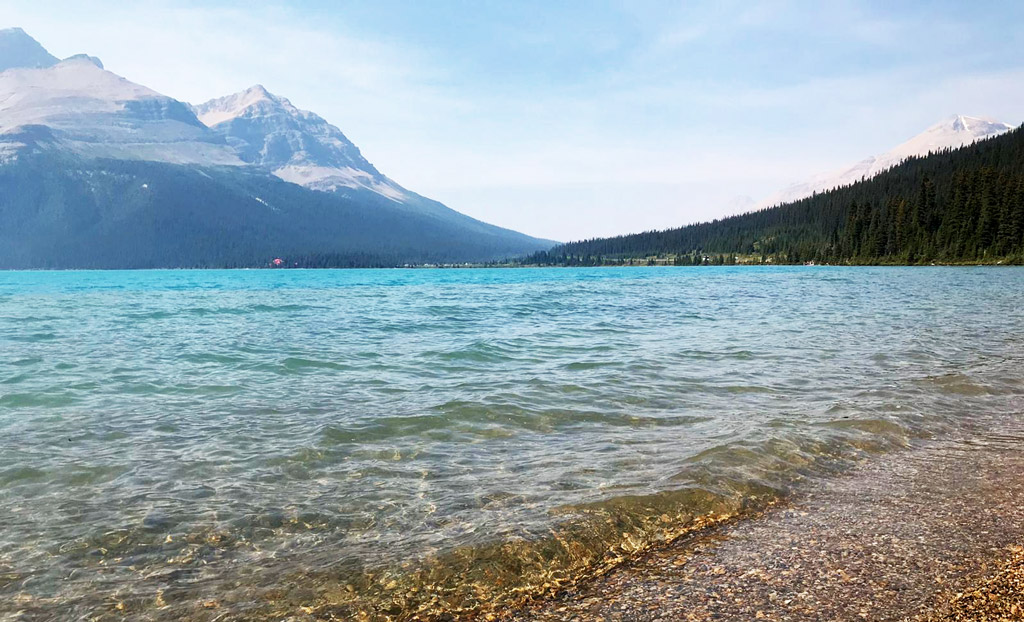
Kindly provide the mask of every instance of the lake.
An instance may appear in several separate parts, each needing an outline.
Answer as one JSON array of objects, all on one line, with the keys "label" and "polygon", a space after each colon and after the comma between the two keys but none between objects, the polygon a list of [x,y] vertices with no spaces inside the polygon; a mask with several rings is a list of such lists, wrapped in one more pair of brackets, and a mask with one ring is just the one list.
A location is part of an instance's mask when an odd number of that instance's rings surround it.
[{"label": "lake", "polygon": [[383,619],[504,602],[565,584],[721,517],[747,513],[783,497],[809,478],[831,477],[878,453],[1020,416],[1024,384],[1024,268],[776,267],[36,272],[0,273],[0,619],[67,619],[79,616],[144,619],[273,617],[312,612]]}]

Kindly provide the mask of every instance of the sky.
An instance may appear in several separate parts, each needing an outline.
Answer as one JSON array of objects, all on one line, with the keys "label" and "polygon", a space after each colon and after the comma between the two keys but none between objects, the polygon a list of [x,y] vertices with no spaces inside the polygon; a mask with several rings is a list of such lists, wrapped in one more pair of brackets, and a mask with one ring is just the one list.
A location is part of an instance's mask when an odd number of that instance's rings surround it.
[{"label": "sky", "polygon": [[473,0],[321,0],[273,2],[135,0],[131,2],[0,0],[0,27],[21,26],[58,58],[82,52],[100,57],[109,70],[175,98],[195,104],[258,84],[337,125],[377,168],[403,186],[477,218],[544,238],[565,241],[677,226],[731,214],[789,184],[885,151],[951,114],[991,117],[1018,126],[1024,119],[1024,46],[1017,40],[1024,2],[873,2],[722,1],[700,2],[621,0]]}]

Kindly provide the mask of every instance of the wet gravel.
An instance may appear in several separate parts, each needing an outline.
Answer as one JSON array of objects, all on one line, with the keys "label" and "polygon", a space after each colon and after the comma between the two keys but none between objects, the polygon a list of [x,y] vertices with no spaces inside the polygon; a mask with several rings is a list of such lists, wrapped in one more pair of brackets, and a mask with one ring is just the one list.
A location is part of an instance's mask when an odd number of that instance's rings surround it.
[{"label": "wet gravel", "polygon": [[997,621],[1024,620],[1024,548],[1016,547],[1012,556],[991,578],[972,585],[965,591],[957,594],[943,606],[924,619],[928,622],[981,621]]},{"label": "wet gravel", "polygon": [[955,441],[928,441],[913,449],[866,462],[849,474],[809,485],[786,506],[773,509],[760,518],[740,522],[657,551],[560,596],[522,610],[501,612],[496,618],[508,622],[547,621],[804,620],[1023,620],[1024,606],[1021,595],[1024,560],[1015,545],[1024,544],[1024,435],[1003,433]]}]

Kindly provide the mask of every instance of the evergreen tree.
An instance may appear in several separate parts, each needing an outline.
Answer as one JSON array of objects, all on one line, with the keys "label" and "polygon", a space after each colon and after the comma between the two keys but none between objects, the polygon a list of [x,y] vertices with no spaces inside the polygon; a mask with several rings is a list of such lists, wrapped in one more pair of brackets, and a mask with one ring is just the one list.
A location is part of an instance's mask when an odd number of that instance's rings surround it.
[{"label": "evergreen tree", "polygon": [[726,263],[725,257],[739,255],[760,263],[800,263],[811,260],[844,263],[909,263],[991,261],[1024,261],[1024,130],[1020,129],[958,149],[910,159],[878,176],[784,205],[686,227],[570,243],[525,259],[526,263],[570,265],[557,258],[568,256],[635,259],[674,257],[676,265],[701,265],[709,255],[712,263]]}]

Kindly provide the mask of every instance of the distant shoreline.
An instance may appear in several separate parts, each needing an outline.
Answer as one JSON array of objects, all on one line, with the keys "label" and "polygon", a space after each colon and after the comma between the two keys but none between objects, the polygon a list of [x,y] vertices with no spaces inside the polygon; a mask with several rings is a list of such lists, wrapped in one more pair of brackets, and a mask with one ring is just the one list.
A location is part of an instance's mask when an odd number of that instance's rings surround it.
[{"label": "distant shoreline", "polygon": [[982,262],[963,262],[957,263],[907,264],[872,263],[856,264],[816,264],[756,263],[683,265],[663,263],[647,264],[643,263],[588,265],[536,265],[498,264],[420,265],[379,267],[176,267],[132,268],[0,268],[0,273],[30,272],[141,272],[178,271],[330,271],[373,270],[443,270],[466,269],[524,269],[625,268],[784,268],[807,267],[850,268],[923,268],[946,267],[990,267],[994,268],[1023,267],[1024,263]]}]

